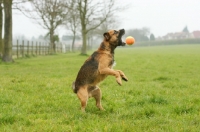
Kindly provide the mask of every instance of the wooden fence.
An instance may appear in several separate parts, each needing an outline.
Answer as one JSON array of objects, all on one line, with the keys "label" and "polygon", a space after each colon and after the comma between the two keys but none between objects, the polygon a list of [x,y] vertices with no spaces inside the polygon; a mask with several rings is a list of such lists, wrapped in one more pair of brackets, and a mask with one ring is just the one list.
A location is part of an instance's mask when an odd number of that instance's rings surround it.
[{"label": "wooden fence", "polygon": [[[49,43],[45,42],[39,42],[27,41],[26,44],[23,40],[20,44],[18,40],[17,39],[17,43],[15,44],[13,44],[12,49],[12,53],[14,58],[26,57],[30,56],[45,55],[51,54],[50,50],[51,50]],[[62,53],[70,51],[70,47],[68,46],[66,46],[61,43],[57,43],[56,46],[55,52],[58,53]]]}]

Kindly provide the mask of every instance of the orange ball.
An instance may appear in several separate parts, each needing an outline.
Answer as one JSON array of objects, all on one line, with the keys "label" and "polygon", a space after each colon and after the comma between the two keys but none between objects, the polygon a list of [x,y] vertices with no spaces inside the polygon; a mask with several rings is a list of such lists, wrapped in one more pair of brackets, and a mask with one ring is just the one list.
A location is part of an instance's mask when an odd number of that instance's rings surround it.
[{"label": "orange ball", "polygon": [[128,36],[126,39],[126,43],[127,45],[131,45],[135,43],[135,39],[131,36]]}]

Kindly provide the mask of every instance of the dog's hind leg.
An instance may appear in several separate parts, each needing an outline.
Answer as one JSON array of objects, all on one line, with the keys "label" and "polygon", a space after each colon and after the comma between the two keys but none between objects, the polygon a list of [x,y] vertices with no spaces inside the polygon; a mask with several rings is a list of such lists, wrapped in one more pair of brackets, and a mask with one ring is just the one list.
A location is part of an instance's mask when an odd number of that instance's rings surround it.
[{"label": "dog's hind leg", "polygon": [[81,105],[81,109],[84,113],[85,111],[85,109],[87,105],[88,97],[89,99],[88,94],[87,87],[83,87],[79,89],[77,93],[78,98],[80,99]]},{"label": "dog's hind leg", "polygon": [[90,93],[92,97],[94,97],[96,101],[96,105],[100,110],[104,110],[104,109],[101,104],[101,97],[102,97],[100,88],[99,88],[97,85],[95,89],[90,92],[92,93]]}]

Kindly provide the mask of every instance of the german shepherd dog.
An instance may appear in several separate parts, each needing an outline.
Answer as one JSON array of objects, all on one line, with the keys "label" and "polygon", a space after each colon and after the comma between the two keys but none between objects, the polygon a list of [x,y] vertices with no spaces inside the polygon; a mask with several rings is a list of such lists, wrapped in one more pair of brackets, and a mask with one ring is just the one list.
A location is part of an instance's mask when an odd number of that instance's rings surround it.
[{"label": "german shepherd dog", "polygon": [[128,79],[125,75],[121,70],[115,70],[111,68],[114,64],[114,51],[117,46],[125,46],[125,43],[124,43],[121,38],[125,33],[125,29],[120,29],[122,30],[110,30],[107,32],[103,34],[104,38],[103,42],[101,43],[99,48],[86,60],[82,66],[79,71],[76,79],[74,83],[73,81],[72,87],[75,94],[76,93],[81,103],[81,109],[84,113],[87,103],[89,97],[94,97],[96,101],[96,105],[100,110],[104,110],[101,104],[101,91],[98,85],[102,80],[103,80],[109,75],[115,76],[116,80],[119,85],[123,85],[121,79],[128,81]]}]

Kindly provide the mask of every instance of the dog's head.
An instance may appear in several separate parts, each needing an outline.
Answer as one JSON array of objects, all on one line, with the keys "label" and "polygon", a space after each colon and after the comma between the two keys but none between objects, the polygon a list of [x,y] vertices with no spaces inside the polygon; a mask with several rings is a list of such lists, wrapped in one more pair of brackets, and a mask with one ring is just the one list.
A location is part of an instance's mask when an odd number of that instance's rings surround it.
[{"label": "dog's head", "polygon": [[119,29],[121,30],[110,30],[107,32],[103,34],[104,38],[104,41],[108,42],[109,44],[115,47],[120,46],[125,46],[125,44],[122,40],[122,36],[125,34],[125,30],[123,29]]}]

